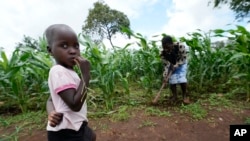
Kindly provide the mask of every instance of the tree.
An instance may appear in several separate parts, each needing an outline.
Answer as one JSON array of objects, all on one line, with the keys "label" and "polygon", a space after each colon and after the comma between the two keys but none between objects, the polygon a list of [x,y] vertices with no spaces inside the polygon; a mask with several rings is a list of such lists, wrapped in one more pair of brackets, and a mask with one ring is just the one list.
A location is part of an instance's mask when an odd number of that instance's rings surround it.
[{"label": "tree", "polygon": [[[229,5],[229,8],[236,13],[236,20],[242,21],[245,18],[249,18],[250,14],[249,12],[250,10],[250,0],[213,0],[214,6],[213,4],[214,8],[219,8],[219,6],[224,4],[225,5]],[[247,21],[250,22],[250,20]]]},{"label": "tree", "polygon": [[44,37],[39,37],[39,39],[38,40],[33,38],[29,36],[26,36],[24,35],[22,42],[18,42],[16,46],[16,48],[26,48],[28,47],[34,49],[36,51],[44,52],[47,53],[47,44]]},{"label": "tree", "polygon": [[130,22],[127,16],[123,13],[116,10],[112,9],[106,4],[102,1],[99,1],[94,3],[94,7],[93,9],[89,9],[89,14],[86,20],[85,19],[85,24],[84,24],[82,29],[84,34],[89,35],[90,35],[93,40],[98,43],[102,41],[105,38],[109,40],[112,47],[114,48],[114,46],[111,39],[117,33],[121,33],[123,34],[121,27],[125,27],[130,29]]},{"label": "tree", "polygon": [[27,36],[24,35],[22,42],[19,42],[16,47],[18,48],[25,47],[29,47],[34,49],[38,49],[38,41],[36,40],[31,37]]}]

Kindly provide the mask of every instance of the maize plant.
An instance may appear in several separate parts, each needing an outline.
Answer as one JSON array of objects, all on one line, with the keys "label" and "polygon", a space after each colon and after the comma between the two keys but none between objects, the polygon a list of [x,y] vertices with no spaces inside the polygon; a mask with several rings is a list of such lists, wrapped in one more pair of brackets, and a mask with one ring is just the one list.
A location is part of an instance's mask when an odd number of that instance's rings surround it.
[{"label": "maize plant", "polygon": [[250,32],[246,30],[243,26],[236,26],[237,28],[236,29],[224,30],[214,30],[215,34],[215,36],[220,36],[227,37],[229,44],[225,47],[227,47],[229,51],[228,51],[231,55],[227,63],[226,64],[231,68],[230,72],[230,76],[228,82],[234,89],[234,92],[237,93],[246,94],[247,101],[250,101],[250,50]]},{"label": "maize plant", "polygon": [[[156,44],[161,42],[158,40],[149,40],[139,33],[135,33],[127,29],[123,29],[127,34],[137,40],[133,43],[129,43],[123,47],[118,47],[114,50],[108,49],[104,44],[96,44],[86,36],[79,34],[79,42],[85,47],[81,50],[81,54],[89,60],[91,64],[91,76],[90,87],[93,91],[93,101],[99,105],[104,105],[108,111],[112,109],[120,102],[121,98],[123,103],[129,102],[131,96],[130,91],[130,83],[136,83],[146,90],[146,96],[151,98],[153,90],[157,89],[161,86],[163,67],[160,58],[160,52],[161,46]],[[186,43],[189,47],[188,60],[188,74],[187,74],[189,85],[193,91],[203,93],[216,92],[241,94],[247,98],[248,102],[250,98],[250,46],[250,34],[243,26],[237,26],[236,29],[225,30],[221,29],[212,30],[208,33],[204,33],[200,30],[188,34],[188,37],[183,37],[179,40]],[[33,109],[45,109],[45,102],[49,92],[48,91],[47,79],[49,70],[52,65],[51,59],[46,52],[46,43],[44,38],[39,38],[38,44],[41,48],[33,49],[24,46],[16,49],[9,59],[3,50],[0,50],[0,101],[8,104],[13,107],[18,107],[23,113]],[[227,40],[226,44],[218,47],[215,47],[212,41],[213,37],[225,37]]]},{"label": "maize plant", "polygon": [[1,55],[0,66],[1,70],[0,75],[1,75],[0,79],[1,87],[1,94],[8,98],[8,104],[12,105],[17,105],[22,112],[28,112],[28,107],[37,108],[39,109],[45,105],[38,105],[37,100],[40,100],[37,98],[42,98],[42,94],[47,92],[47,84],[46,82],[48,74],[48,70],[51,65],[47,59],[46,55],[39,52],[35,52],[30,48],[17,48],[12,54],[11,58],[9,60],[3,50],[0,51]]},{"label": "maize plant", "polygon": [[[189,38],[182,37],[181,40],[185,42],[190,47],[189,52],[189,68],[188,77],[192,85],[196,85],[197,91],[205,90],[206,92],[212,90],[218,92],[233,92],[239,92],[246,95],[249,102],[250,92],[249,88],[250,84],[250,76],[249,78],[250,72],[249,68],[250,62],[249,54],[250,50],[249,47],[249,43],[250,34],[245,28],[241,26],[237,26],[237,29],[224,30],[220,29],[213,30],[208,33],[195,32],[188,35],[191,37]],[[214,37],[227,37],[227,44],[224,46],[215,48],[212,45],[211,39]],[[213,36],[210,35],[213,34]]]}]

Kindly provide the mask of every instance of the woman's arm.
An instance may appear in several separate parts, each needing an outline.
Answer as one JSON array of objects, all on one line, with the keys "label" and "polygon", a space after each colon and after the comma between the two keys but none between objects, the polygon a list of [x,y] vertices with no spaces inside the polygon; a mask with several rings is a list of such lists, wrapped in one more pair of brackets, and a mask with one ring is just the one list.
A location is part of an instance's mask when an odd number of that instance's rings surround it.
[{"label": "woman's arm", "polygon": [[178,67],[186,62],[187,57],[187,53],[184,45],[179,45],[179,49],[177,61],[175,66],[173,67]]}]

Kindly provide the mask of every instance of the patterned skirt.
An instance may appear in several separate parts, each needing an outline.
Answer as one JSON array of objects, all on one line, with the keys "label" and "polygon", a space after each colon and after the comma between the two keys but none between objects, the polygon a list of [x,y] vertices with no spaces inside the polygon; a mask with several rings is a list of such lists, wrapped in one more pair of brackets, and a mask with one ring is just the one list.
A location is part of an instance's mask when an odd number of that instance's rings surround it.
[{"label": "patterned skirt", "polygon": [[[172,84],[187,83],[187,77],[186,79],[187,69],[187,63],[185,63],[181,65],[174,71],[169,79],[169,83]],[[165,78],[168,73],[168,67],[165,67],[164,70],[163,77]]]}]

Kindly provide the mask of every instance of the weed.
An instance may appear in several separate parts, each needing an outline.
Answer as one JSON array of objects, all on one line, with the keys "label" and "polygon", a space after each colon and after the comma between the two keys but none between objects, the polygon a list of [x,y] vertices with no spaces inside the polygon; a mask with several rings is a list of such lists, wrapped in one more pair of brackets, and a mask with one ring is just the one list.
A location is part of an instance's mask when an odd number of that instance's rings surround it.
[{"label": "weed", "polygon": [[112,116],[112,120],[117,121],[125,121],[129,119],[129,114],[127,108],[128,110],[128,106],[120,106],[118,110],[118,112],[114,113]]},{"label": "weed", "polygon": [[170,117],[171,115],[172,114],[168,111],[162,111],[159,109],[153,107],[149,107],[145,109],[145,113],[148,115],[155,116],[163,116]]},{"label": "weed", "polygon": [[222,95],[215,94],[211,94],[208,100],[209,101],[211,106],[218,106],[223,105],[223,107],[228,107],[232,105],[233,104],[229,101],[231,100],[229,100]]},{"label": "weed", "polygon": [[250,117],[246,118],[245,122],[246,124],[250,124]]},{"label": "weed", "polygon": [[47,114],[46,113],[42,111],[37,111],[39,112],[33,112],[25,113],[15,116],[12,118],[10,118],[4,121],[5,122],[9,124],[7,125],[18,125],[23,127],[25,126],[29,126],[29,128],[36,128],[40,129],[45,127],[45,124],[41,124],[43,125],[39,124],[45,121],[42,120],[46,119]]},{"label": "weed", "polygon": [[[99,125],[98,125],[100,129],[104,131],[109,129],[109,126],[107,124],[99,123]],[[95,128],[96,130],[97,127],[92,128],[94,129]]]},{"label": "weed", "polygon": [[0,141],[17,141],[18,139],[19,134],[22,128],[23,132],[24,130],[23,135],[28,134],[30,134],[33,129],[45,129],[45,125],[47,125],[43,123],[47,123],[43,120],[45,120],[47,115],[45,112],[39,111],[37,112],[33,112],[25,113],[8,118],[5,120],[1,118],[0,119],[0,124],[1,122],[4,128],[15,125],[15,131],[11,132],[10,133],[1,135],[0,137],[3,137],[3,139],[0,138]]},{"label": "weed", "polygon": [[200,102],[197,102],[192,104],[186,105],[182,105],[180,109],[181,113],[186,113],[191,114],[192,118],[196,120],[199,120],[205,118],[207,115],[207,111],[198,103]]},{"label": "weed", "polygon": [[0,121],[1,125],[3,125],[5,127],[9,125],[10,123],[2,118],[0,116]]},{"label": "weed", "polygon": [[18,135],[21,129],[21,127],[17,126],[15,127],[15,131],[12,133],[8,135],[1,135],[0,137],[4,137],[2,138],[0,138],[0,141],[18,141],[18,137],[20,137]]},{"label": "weed", "polygon": [[145,120],[147,121],[143,121],[143,123],[139,125],[138,129],[139,128],[148,127],[152,127],[157,125],[157,124],[151,121]]}]

